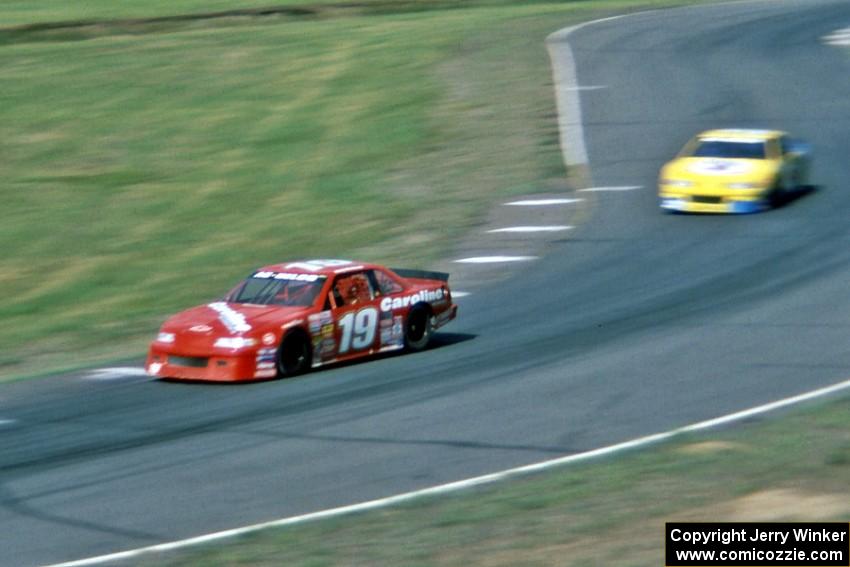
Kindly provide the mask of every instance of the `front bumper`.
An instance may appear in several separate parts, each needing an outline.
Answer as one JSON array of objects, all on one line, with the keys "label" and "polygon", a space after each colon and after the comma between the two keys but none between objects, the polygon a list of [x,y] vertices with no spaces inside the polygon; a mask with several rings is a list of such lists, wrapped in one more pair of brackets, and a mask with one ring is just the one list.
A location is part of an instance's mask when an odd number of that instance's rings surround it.
[{"label": "front bumper", "polygon": [[182,380],[228,382],[272,378],[276,376],[276,366],[274,360],[274,349],[261,349],[230,355],[215,354],[207,356],[188,355],[163,348],[155,344],[150,348],[145,367],[148,374],[154,377]]},{"label": "front bumper", "polygon": [[761,212],[771,207],[769,201],[765,196],[747,196],[743,197],[734,195],[698,195],[678,193],[679,194],[661,192],[659,196],[659,205],[663,210],[696,213],[721,213],[744,214]]}]

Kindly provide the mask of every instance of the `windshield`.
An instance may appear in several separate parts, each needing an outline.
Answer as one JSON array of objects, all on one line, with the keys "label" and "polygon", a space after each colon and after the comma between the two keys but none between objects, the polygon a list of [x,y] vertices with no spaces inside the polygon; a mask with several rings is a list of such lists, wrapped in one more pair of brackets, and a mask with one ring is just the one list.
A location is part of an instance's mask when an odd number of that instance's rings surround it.
[{"label": "windshield", "polygon": [[695,157],[727,158],[748,159],[765,159],[765,145],[763,141],[716,140],[708,139],[699,140],[691,155]]},{"label": "windshield", "polygon": [[312,305],[323,287],[326,277],[312,274],[294,274],[270,272],[257,272],[242,283],[227,297],[226,301],[234,303],[244,303],[260,305],[273,305],[306,307]]}]

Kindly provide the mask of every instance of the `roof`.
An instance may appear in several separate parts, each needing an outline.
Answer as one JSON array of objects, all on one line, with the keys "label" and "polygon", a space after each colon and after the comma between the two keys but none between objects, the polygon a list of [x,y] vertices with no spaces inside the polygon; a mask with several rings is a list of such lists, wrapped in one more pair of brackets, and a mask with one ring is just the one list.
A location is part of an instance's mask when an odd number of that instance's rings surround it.
[{"label": "roof", "polygon": [[302,274],[308,274],[331,275],[352,270],[377,267],[375,264],[356,262],[350,260],[328,259],[313,259],[311,260],[305,260],[275,264],[262,267],[257,271],[282,272]]},{"label": "roof", "polygon": [[699,134],[698,138],[702,139],[709,138],[714,138],[728,140],[738,140],[745,141],[749,140],[756,141],[761,141],[777,137],[784,133],[778,130],[748,129],[743,128],[741,129],[717,129],[705,131]]}]

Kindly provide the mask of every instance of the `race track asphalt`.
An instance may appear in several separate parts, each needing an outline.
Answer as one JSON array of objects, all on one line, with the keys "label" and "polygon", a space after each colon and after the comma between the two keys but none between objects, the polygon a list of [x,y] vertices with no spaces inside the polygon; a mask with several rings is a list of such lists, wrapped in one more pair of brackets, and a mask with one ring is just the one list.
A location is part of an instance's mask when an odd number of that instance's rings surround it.
[{"label": "race track asphalt", "polygon": [[[94,382],[73,374],[0,386],[0,566],[25,567],[89,557],[386,496],[586,450],[700,421],[850,378],[850,193],[847,151],[850,144],[850,57],[847,50],[821,44],[820,37],[850,24],[850,3],[843,0],[786,0],[715,5],[638,14],[584,27],[570,35],[580,85],[603,87],[580,92],[593,185],[644,187],[634,191],[586,193],[594,211],[588,222],[551,246],[549,254],[514,278],[462,299],[459,319],[440,333],[437,347],[425,352],[325,370],[298,379],[234,387],[164,383],[140,377]],[[813,189],[770,213],[747,216],[685,216],[661,214],[653,191],[659,167],[697,130],[732,126],[782,128],[808,140],[814,146]]]}]

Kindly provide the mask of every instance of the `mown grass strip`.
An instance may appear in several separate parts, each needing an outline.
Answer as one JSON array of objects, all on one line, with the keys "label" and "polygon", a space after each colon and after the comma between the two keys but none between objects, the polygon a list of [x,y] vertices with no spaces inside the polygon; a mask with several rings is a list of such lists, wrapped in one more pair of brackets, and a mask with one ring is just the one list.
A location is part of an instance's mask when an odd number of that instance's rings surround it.
[{"label": "mown grass strip", "polygon": [[[283,13],[335,15],[342,14],[364,14],[369,15],[489,7],[508,7],[541,5],[574,4],[587,0],[567,0],[560,2],[549,0],[414,0],[150,0],[144,2],[115,2],[111,0],[89,0],[84,3],[70,2],[63,0],[41,0],[36,3],[26,0],[5,0],[0,10],[0,29],[16,27],[36,29],[74,25],[79,22],[118,23],[134,20],[193,19],[224,17],[231,15],[261,16]],[[634,4],[634,0],[594,0],[594,9],[603,5],[618,6]],[[644,0],[648,4],[658,0]]]}]

